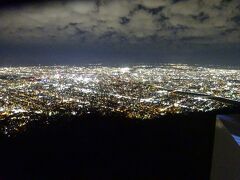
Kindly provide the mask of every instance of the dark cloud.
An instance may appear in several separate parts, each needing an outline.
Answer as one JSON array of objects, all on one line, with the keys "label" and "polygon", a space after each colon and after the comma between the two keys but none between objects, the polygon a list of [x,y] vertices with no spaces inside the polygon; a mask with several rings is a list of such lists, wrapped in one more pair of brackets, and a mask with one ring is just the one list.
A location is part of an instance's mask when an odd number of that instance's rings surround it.
[{"label": "dark cloud", "polygon": [[130,22],[130,18],[124,17],[120,17],[120,24],[124,24],[122,25],[129,23]]},{"label": "dark cloud", "polygon": [[84,33],[89,35],[84,36],[85,40],[91,42],[98,41],[106,36],[108,41],[112,41],[107,35],[110,31],[117,35],[112,36],[114,42],[116,42],[117,36],[125,36],[131,43],[136,42],[138,38],[149,40],[149,37],[161,37],[161,39],[187,39],[192,40],[203,37],[207,41],[209,37],[209,43],[213,42],[212,39],[216,42],[230,42],[239,43],[240,40],[236,33],[227,33],[228,29],[236,29],[236,32],[239,32],[240,26],[239,20],[240,15],[239,11],[240,1],[236,0],[150,0],[123,0],[119,1],[115,0],[100,0],[96,1],[50,1],[47,3],[42,3],[37,5],[34,3],[26,3],[29,1],[23,1],[24,6],[20,8],[10,9],[3,9],[0,13],[0,39],[5,40],[16,41],[31,40],[32,42],[47,41],[51,41],[51,37],[60,42],[64,42],[69,39],[79,41]]},{"label": "dark cloud", "polygon": [[209,15],[205,14],[204,12],[200,12],[198,15],[194,15],[192,16],[193,18],[194,19],[198,21],[203,22],[207,20],[208,18],[209,20]]},{"label": "dark cloud", "polygon": [[234,32],[237,32],[239,30],[236,28],[229,28],[231,29],[227,29],[221,33],[223,34],[221,35],[226,35],[230,34]]},{"label": "dark cloud", "polygon": [[238,15],[231,18],[232,22],[233,21],[238,25],[240,25],[240,15]]},{"label": "dark cloud", "polygon": [[174,4],[180,2],[187,1],[189,0],[172,0],[173,5]]},{"label": "dark cloud", "polygon": [[135,10],[135,11],[142,10],[146,11],[146,12],[151,14],[154,15],[158,14],[160,12],[164,9],[164,6],[157,7],[153,8],[148,8],[141,4],[138,4],[136,9]]},{"label": "dark cloud", "polygon": [[[106,57],[101,52],[108,53],[112,56],[128,56],[140,58],[140,55],[146,58],[166,58],[170,56],[174,58],[180,57],[184,60],[184,54],[190,54],[186,58],[194,58],[194,51],[199,56],[203,57],[200,52],[204,52],[203,49],[210,49],[205,53],[209,55],[211,50],[216,54],[221,52],[215,49],[216,44],[221,44],[221,51],[226,47],[233,47],[232,44],[240,44],[240,0],[92,0],[72,1],[68,1],[14,1],[7,3],[0,4],[0,52],[1,50],[0,58],[10,56],[9,46],[1,46],[2,43],[29,46],[37,45],[46,52],[44,59],[48,55],[54,59],[58,59],[55,54],[60,53],[64,49],[68,49],[67,54],[71,57],[77,59],[81,54],[88,59],[88,53],[92,52],[99,57]],[[228,52],[234,52],[240,48],[234,48],[234,51],[228,48]],[[235,52],[235,59],[240,55]],[[52,47],[58,48],[59,50],[53,50]],[[37,50],[36,54],[41,55]],[[4,53],[6,50],[9,54]],[[118,51],[115,49],[122,49]]]}]

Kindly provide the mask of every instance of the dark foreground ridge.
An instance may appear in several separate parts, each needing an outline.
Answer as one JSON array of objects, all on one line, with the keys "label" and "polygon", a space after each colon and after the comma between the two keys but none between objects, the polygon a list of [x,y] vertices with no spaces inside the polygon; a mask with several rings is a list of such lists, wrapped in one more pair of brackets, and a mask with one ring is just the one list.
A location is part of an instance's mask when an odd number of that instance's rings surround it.
[{"label": "dark foreground ridge", "polygon": [[109,116],[103,116],[96,112],[91,114],[78,117],[56,116],[53,122],[47,126],[36,122],[32,123],[29,130],[13,138],[2,137],[1,144],[1,159],[0,180],[15,179],[72,179],[78,177],[75,179],[99,179],[102,177],[105,179],[126,178],[137,179],[141,178],[160,179],[187,179],[192,180],[209,179],[211,163],[216,114],[231,113],[230,109],[205,113],[195,113],[175,115],[169,115],[150,120],[128,119],[117,114]]}]

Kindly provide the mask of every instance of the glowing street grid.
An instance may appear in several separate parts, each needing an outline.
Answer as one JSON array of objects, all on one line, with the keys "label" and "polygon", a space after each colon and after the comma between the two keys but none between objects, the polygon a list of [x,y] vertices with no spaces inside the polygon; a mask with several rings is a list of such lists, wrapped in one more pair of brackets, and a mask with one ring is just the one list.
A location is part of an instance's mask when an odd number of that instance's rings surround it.
[{"label": "glowing street grid", "polygon": [[1,132],[7,135],[14,131],[21,131],[29,122],[38,120],[36,117],[44,115],[49,117],[61,113],[72,115],[80,115],[84,113],[91,113],[91,109],[95,109],[103,114],[115,112],[122,113],[125,117],[134,118],[148,119],[171,113],[196,112],[201,111],[205,112],[230,106],[230,104],[208,97],[222,97],[220,98],[236,101],[240,101],[240,70],[236,69],[193,66],[181,64],[164,64],[157,66],[106,67],[98,65],[80,67],[56,66],[47,67],[45,66],[31,67],[18,67],[0,68],[0,124]]}]

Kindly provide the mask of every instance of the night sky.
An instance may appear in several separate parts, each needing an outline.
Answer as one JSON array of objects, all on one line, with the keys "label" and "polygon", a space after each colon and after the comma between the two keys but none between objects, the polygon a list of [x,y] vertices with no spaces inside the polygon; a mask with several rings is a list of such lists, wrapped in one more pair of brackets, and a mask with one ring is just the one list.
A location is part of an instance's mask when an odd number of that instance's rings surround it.
[{"label": "night sky", "polygon": [[0,66],[29,65],[77,65],[93,63],[102,63],[106,65],[127,65],[133,63],[170,63],[213,64],[240,65],[240,0],[234,0],[121,0],[99,0],[95,1],[5,1],[1,1],[0,6]]}]

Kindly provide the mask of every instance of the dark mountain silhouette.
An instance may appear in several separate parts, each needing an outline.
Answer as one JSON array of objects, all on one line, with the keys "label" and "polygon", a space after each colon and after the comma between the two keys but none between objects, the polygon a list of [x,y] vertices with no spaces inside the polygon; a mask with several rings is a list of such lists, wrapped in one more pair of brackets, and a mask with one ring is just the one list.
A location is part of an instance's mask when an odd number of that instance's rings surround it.
[{"label": "dark mountain silhouette", "polygon": [[28,130],[12,138],[2,137],[1,144],[1,162],[0,175],[1,179],[74,179],[98,179],[102,178],[107,179],[123,178],[138,179],[142,178],[153,179],[209,179],[213,144],[216,114],[223,113],[231,113],[239,110],[222,109],[222,110],[205,113],[193,113],[162,116],[158,118],[149,120],[129,119],[115,113],[104,116],[97,112],[80,116],[75,116],[59,115],[52,118],[51,123],[47,126],[41,123],[44,119],[31,123]]}]

